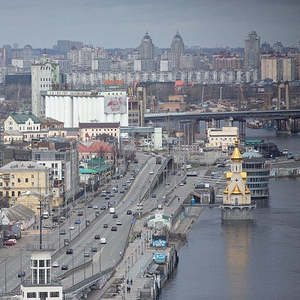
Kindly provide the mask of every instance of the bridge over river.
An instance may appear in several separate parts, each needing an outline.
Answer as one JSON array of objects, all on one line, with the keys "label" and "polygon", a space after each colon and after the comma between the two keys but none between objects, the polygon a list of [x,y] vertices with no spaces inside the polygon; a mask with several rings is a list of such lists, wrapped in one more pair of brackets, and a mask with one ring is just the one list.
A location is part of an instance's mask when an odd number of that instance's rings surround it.
[{"label": "bridge over river", "polygon": [[290,109],[288,110],[284,110],[240,111],[218,112],[205,112],[195,111],[191,112],[165,113],[153,113],[145,114],[145,123],[151,123],[155,126],[161,126],[163,123],[167,129],[174,128],[174,124],[182,125],[190,131],[189,133],[195,134],[199,130],[200,122],[209,123],[205,126],[212,127],[212,123],[215,127],[219,127],[222,120],[229,124],[234,122],[238,122],[239,131],[241,140],[245,137],[245,128],[247,119],[261,119],[272,120],[274,123],[277,131],[289,133],[299,133],[300,129],[300,109]]}]

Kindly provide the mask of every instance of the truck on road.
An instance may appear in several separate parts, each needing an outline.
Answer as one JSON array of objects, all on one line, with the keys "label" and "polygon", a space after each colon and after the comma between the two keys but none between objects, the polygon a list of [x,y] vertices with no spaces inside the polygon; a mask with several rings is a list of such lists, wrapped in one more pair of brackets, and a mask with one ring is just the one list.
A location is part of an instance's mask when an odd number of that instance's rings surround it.
[{"label": "truck on road", "polygon": [[115,208],[114,207],[110,207],[109,210],[110,215],[111,214],[115,214]]}]

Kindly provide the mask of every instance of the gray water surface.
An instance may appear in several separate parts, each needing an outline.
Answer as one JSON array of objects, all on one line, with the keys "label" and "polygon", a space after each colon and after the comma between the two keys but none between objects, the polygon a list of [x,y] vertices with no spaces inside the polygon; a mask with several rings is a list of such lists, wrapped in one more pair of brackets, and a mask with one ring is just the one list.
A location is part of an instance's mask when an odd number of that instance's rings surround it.
[{"label": "gray water surface", "polygon": [[282,300],[300,299],[300,180],[284,179],[276,180],[270,179],[270,201],[263,202],[254,212],[254,221],[223,224],[220,218],[221,212],[216,208],[204,210],[189,235],[188,243],[179,250],[180,260],[178,268],[173,277],[166,285],[163,290],[160,299],[167,300],[192,299],[257,300],[263,299]]}]

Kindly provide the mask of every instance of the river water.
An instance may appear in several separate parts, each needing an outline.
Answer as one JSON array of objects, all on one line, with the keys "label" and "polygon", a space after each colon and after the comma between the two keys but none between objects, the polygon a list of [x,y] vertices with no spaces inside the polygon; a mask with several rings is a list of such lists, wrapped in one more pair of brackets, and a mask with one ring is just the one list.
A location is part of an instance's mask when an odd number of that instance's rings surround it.
[{"label": "river water", "polygon": [[[300,179],[269,179],[270,196],[268,200],[262,202],[254,212],[254,221],[246,221],[227,224],[222,223],[220,210],[216,208],[204,210],[195,224],[189,235],[188,242],[179,250],[180,262],[174,275],[164,287],[160,299],[165,300],[193,299],[214,300],[261,300],[278,300],[289,300],[300,299]],[[269,132],[265,130],[250,130],[246,138],[260,138],[271,141],[278,145],[280,150],[287,148],[295,154],[300,154],[300,136],[277,135],[273,132]]]}]

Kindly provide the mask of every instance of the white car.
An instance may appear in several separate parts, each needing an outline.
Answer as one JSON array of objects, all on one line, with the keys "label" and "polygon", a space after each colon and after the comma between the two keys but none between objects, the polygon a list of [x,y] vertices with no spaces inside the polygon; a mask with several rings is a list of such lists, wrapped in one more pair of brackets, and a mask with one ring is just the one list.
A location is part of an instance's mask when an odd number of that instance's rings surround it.
[{"label": "white car", "polygon": [[74,225],[70,225],[69,228],[69,230],[75,230],[75,226]]},{"label": "white car", "polygon": [[107,242],[106,238],[101,238],[100,241],[101,244],[106,244]]},{"label": "white car", "polygon": [[122,221],[120,220],[119,219],[116,223],[116,225],[122,225]]},{"label": "white car", "polygon": [[150,175],[153,175],[155,173],[152,171],[150,171]]},{"label": "white car", "polygon": [[59,267],[59,263],[56,261],[52,263],[52,267],[54,268],[58,268]]}]

